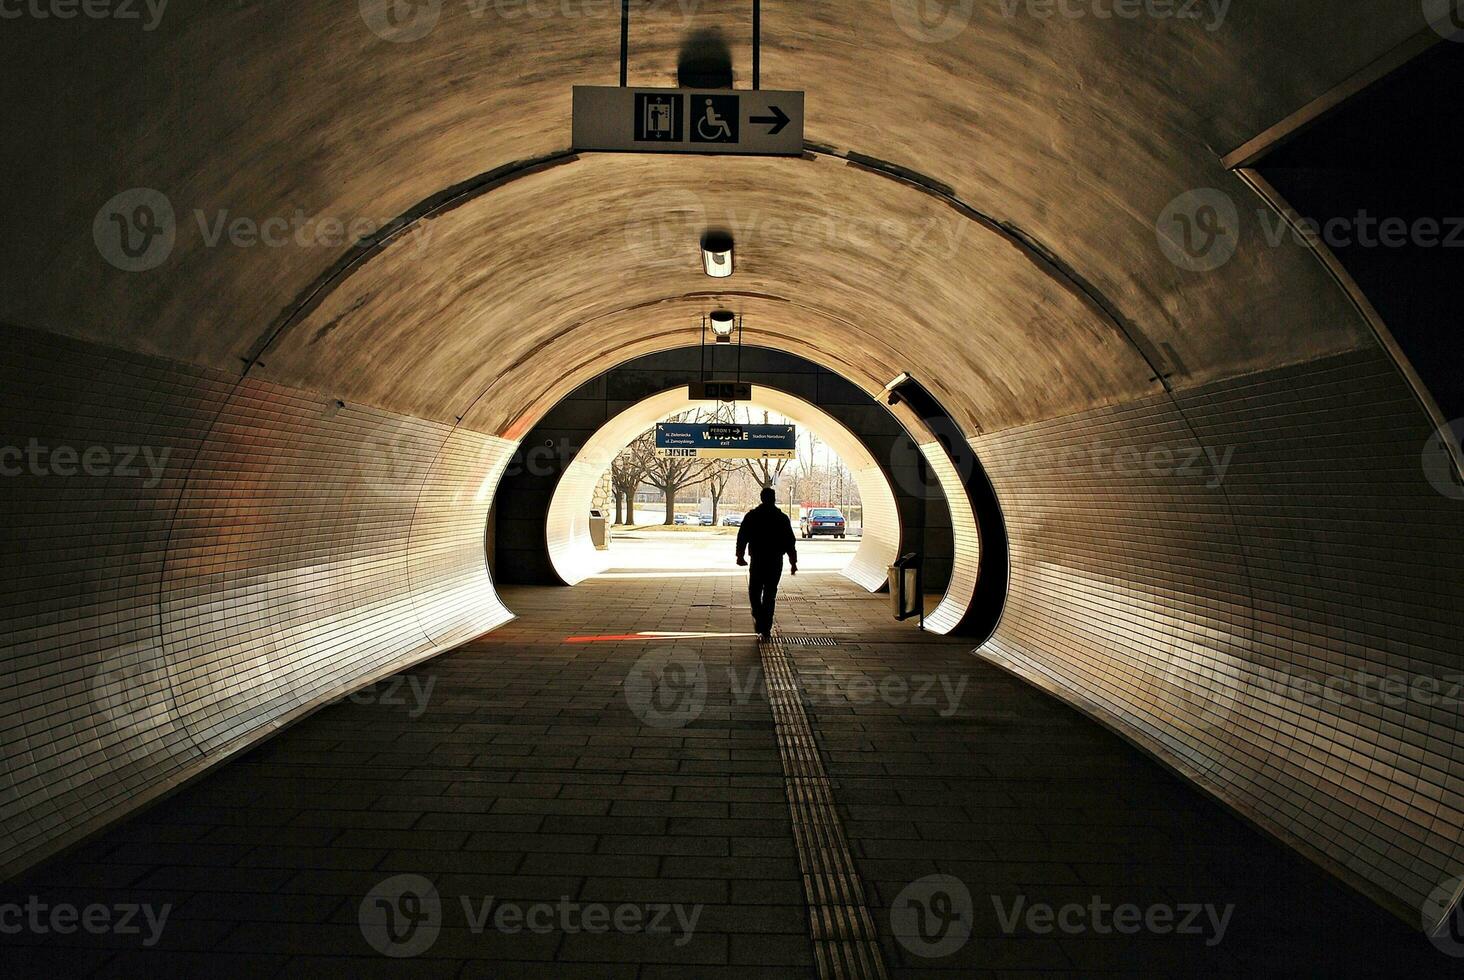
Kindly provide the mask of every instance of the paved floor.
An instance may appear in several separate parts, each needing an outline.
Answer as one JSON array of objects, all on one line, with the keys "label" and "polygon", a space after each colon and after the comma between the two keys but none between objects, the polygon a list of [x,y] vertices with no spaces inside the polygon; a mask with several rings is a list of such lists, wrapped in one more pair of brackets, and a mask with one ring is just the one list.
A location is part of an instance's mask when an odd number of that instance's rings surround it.
[{"label": "paved floor", "polygon": [[[735,552],[736,528],[637,529],[618,529],[613,532],[608,556],[614,567],[608,571],[619,576],[682,570],[734,576],[742,573],[730,560]],[[859,547],[860,537],[856,534],[844,539],[825,536],[797,540],[801,568],[805,571],[836,571],[845,567]]]},{"label": "paved floor", "polygon": [[[509,589],[504,597],[521,618],[496,632],[323,711],[0,893],[0,976],[265,976],[806,977],[815,975],[805,883],[785,783],[787,732],[775,725],[737,574],[595,579],[574,589]],[[784,580],[778,649],[793,668],[840,825],[820,840],[850,853],[889,975],[1443,975],[1460,967],[1406,927],[1243,825],[1097,725],[969,655],[967,643],[923,635],[886,617],[886,602],[825,571]],[[78,927],[65,909],[98,926],[125,918],[135,931]]]}]

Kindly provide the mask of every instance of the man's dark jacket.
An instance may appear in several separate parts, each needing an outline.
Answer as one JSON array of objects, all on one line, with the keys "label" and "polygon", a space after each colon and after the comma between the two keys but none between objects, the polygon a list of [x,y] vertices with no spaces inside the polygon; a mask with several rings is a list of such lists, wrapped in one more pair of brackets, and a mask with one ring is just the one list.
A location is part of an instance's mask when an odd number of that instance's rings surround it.
[{"label": "man's dark jacket", "polygon": [[761,504],[745,515],[737,537],[737,554],[740,559],[747,550],[754,564],[776,563],[780,565],[783,554],[788,554],[792,563],[797,564],[796,541],[789,517],[775,506],[770,504]]}]

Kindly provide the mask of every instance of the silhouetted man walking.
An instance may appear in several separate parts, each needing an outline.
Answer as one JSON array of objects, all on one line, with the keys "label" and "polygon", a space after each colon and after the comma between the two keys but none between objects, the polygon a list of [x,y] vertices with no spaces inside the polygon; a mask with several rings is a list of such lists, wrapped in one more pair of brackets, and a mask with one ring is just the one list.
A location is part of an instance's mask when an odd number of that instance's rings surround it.
[{"label": "silhouetted man walking", "polygon": [[789,556],[791,573],[797,575],[796,539],[788,516],[774,506],[775,494],[771,488],[764,488],[761,494],[762,504],[745,515],[737,537],[737,565],[748,565],[743,553],[750,551],[749,598],[757,632],[761,640],[770,640],[777,590],[782,572],[782,558],[785,553]]}]

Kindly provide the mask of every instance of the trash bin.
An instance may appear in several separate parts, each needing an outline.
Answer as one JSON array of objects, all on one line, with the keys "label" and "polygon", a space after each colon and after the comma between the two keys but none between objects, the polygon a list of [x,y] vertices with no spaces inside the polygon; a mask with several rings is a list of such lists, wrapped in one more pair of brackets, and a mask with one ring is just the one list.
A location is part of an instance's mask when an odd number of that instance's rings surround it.
[{"label": "trash bin", "polygon": [[919,615],[923,620],[923,591],[920,572],[921,564],[917,553],[909,553],[898,558],[888,569],[888,579],[894,617],[898,620],[903,620]]},{"label": "trash bin", "polygon": [[603,512],[596,510],[590,510],[589,527],[591,540],[596,550],[608,550],[609,544],[609,530],[608,521]]}]

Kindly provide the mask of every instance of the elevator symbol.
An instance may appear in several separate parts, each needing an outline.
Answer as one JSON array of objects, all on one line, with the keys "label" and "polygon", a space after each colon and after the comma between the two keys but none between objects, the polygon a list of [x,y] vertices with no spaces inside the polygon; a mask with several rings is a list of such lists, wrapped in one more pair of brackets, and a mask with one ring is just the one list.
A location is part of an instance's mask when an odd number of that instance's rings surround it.
[{"label": "elevator symbol", "polygon": [[635,140],[639,142],[683,142],[682,96],[678,94],[655,94],[637,93],[635,99]]},{"label": "elevator symbol", "polygon": [[694,123],[691,127],[691,142],[712,143],[737,143],[740,112],[738,96],[714,96],[692,95]]}]

